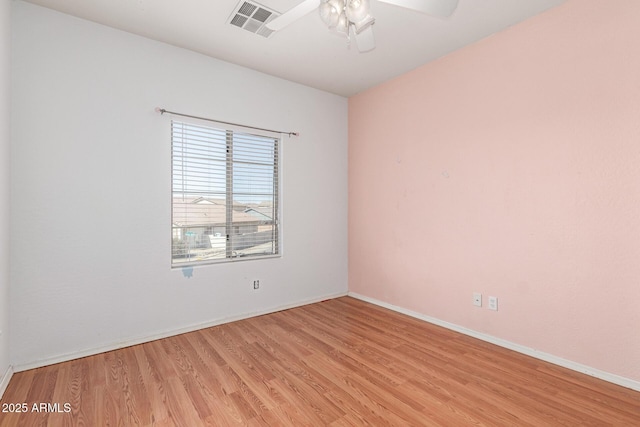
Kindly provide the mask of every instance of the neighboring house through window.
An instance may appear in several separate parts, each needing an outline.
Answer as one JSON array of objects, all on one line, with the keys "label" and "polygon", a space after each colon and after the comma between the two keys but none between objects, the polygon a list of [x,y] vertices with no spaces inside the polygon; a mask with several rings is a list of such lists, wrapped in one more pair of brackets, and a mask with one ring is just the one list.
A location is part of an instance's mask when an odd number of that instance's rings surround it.
[{"label": "neighboring house through window", "polygon": [[278,154],[280,138],[227,129],[219,129],[198,124],[172,121],[172,267],[180,267],[190,265],[279,255],[279,210],[279,165]]}]

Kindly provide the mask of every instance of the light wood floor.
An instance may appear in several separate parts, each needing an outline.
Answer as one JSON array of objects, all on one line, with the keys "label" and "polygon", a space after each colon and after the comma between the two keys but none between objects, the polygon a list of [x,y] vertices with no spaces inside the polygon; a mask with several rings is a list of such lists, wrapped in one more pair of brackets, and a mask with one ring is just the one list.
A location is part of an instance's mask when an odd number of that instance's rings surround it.
[{"label": "light wood floor", "polygon": [[[332,426],[388,425],[401,426],[564,426],[640,426],[640,393],[524,356],[354,299],[344,297],[71,361],[14,374],[1,404],[28,403],[29,413],[0,413],[0,426],[43,425],[129,426],[147,425],[196,427],[201,425]],[[33,403],[58,403],[60,412],[32,412]],[[63,412],[68,402],[70,413]]]}]

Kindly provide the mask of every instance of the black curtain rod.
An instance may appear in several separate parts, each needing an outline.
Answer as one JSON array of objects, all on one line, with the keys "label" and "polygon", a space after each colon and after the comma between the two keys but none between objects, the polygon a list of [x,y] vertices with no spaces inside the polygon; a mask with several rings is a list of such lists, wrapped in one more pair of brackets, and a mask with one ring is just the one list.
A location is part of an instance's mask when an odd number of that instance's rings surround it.
[{"label": "black curtain rod", "polygon": [[299,133],[295,132],[288,132],[262,128],[229,122],[207,118],[200,117],[171,111],[161,108],[154,109],[161,114],[167,113],[179,116],[185,117],[207,121],[234,126],[238,126],[251,129],[283,134],[287,134],[289,137],[294,136],[299,136]]}]

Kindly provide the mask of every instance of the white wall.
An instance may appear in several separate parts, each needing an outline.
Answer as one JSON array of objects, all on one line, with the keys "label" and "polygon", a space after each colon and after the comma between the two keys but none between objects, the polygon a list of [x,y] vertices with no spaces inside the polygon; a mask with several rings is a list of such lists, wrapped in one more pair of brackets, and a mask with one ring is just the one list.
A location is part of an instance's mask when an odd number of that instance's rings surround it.
[{"label": "white wall", "polygon": [[[347,99],[186,51],[18,1],[13,7],[14,55],[13,65],[12,230],[11,358],[18,370],[182,330],[347,293]],[[192,278],[185,278],[181,270],[170,270],[170,118],[153,112],[155,107],[276,129],[300,131],[301,137],[283,140],[283,210],[284,256],[278,259],[221,264],[196,268]],[[261,289],[253,291],[252,280],[260,279]]]},{"label": "white wall", "polygon": [[10,223],[9,219],[10,209],[9,205],[10,201],[10,60],[11,52],[10,15],[11,1],[5,0],[0,3],[0,332],[0,397],[8,380],[9,356],[9,268],[10,262],[9,245]]}]

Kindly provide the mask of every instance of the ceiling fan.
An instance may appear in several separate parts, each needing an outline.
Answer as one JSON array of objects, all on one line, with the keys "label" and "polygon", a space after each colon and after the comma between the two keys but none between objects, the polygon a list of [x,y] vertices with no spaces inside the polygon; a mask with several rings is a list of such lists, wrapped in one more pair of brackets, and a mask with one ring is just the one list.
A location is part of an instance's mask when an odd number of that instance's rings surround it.
[{"label": "ceiling fan", "polygon": [[[370,0],[305,0],[290,10],[265,25],[272,30],[277,31],[282,29],[317,8],[318,8],[322,21],[334,32],[345,35],[349,40],[352,36],[356,42],[359,52],[367,52],[375,48],[375,41],[372,28],[375,20],[370,13]],[[449,17],[457,7],[458,0],[377,0],[382,2],[442,18]]]}]

